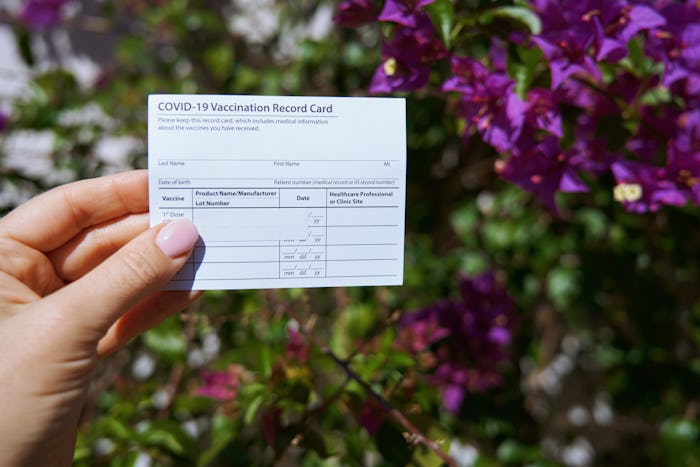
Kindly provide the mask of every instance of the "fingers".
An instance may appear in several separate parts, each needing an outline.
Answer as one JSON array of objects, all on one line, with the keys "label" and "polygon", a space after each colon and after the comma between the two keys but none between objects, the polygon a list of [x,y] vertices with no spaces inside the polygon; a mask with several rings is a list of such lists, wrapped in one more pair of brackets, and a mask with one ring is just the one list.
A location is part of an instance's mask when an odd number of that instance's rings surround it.
[{"label": "fingers", "polygon": [[17,208],[0,221],[0,235],[16,240],[40,251],[47,252],[56,249],[86,228],[129,214],[146,212],[148,208],[147,170],[122,173],[110,176],[76,182],[56,188],[36,197]]},{"label": "fingers", "polygon": [[1,271],[0,272],[0,304],[3,304],[0,308],[0,315],[11,313],[14,311],[14,307],[6,305],[17,305],[29,303],[40,298],[38,294],[24,283],[13,276]]},{"label": "fingers", "polygon": [[30,289],[39,296],[44,296],[60,288],[64,284],[56,274],[52,264],[44,254],[15,240],[0,236],[0,272],[7,274]]},{"label": "fingers", "polygon": [[81,233],[59,248],[47,254],[57,275],[67,282],[75,281],[97,266],[138,235],[148,229],[149,223],[148,214],[142,214],[128,215],[99,225]]},{"label": "fingers", "polygon": [[157,325],[167,318],[183,309],[202,295],[203,291],[168,291],[158,293],[139,303],[120,318],[100,341],[98,345],[98,356],[105,356],[116,350],[130,339]]},{"label": "fingers", "polygon": [[158,226],[148,230],[130,242],[87,274],[44,299],[43,305],[48,313],[53,313],[50,320],[68,325],[63,331],[80,337],[84,342],[96,344],[123,313],[142,300],[158,290],[183,266],[190,254],[198,236],[195,226],[189,220],[182,220]]}]

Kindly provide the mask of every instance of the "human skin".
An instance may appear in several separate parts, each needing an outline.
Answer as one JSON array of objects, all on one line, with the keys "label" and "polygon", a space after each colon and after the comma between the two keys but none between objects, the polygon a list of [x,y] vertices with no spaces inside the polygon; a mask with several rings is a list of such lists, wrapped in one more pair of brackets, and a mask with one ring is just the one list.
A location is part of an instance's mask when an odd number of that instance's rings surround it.
[{"label": "human skin", "polygon": [[198,237],[196,229],[189,221],[178,221],[149,228],[147,171],[133,171],[112,176],[72,183],[47,192],[25,203],[0,220],[0,466],[71,466],[78,422],[98,360],[116,349],[132,337],[152,327],[195,300],[202,292],[178,291],[165,292],[160,289],[187,260]]}]

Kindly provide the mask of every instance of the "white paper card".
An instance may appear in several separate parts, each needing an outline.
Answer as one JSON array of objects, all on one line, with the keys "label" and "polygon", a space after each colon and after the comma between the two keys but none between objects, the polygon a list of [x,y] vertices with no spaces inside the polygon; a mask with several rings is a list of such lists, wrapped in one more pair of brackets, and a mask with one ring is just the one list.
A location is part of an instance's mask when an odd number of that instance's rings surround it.
[{"label": "white paper card", "polygon": [[190,259],[166,288],[182,290],[394,285],[403,283],[406,151],[405,100],[396,98],[357,98],[206,95],[150,95],[148,107],[148,146],[150,225],[185,218],[192,219],[202,236]]}]

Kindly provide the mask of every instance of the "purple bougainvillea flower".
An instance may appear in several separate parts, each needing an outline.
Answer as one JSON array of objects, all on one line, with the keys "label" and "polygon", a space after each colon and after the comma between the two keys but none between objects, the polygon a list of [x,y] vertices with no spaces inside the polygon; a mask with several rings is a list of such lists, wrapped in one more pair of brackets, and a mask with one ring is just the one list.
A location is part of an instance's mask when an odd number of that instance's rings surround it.
[{"label": "purple bougainvillea flower", "polygon": [[555,99],[558,103],[577,107],[589,113],[594,112],[598,115],[608,114],[617,110],[618,108],[608,97],[594,89],[594,88],[584,81],[570,79],[563,82],[554,92]]},{"label": "purple bougainvillea flower", "polygon": [[443,388],[442,393],[443,402],[447,410],[454,414],[458,412],[464,400],[465,394],[465,390],[463,386],[458,384],[448,384]]},{"label": "purple bougainvillea flower", "polygon": [[[442,300],[424,309],[404,315],[400,321],[399,346],[415,354],[428,354],[435,363],[426,380],[440,389],[446,409],[454,413],[458,412],[467,392],[482,391],[501,383],[502,377],[498,369],[499,364],[508,359],[508,347],[511,341],[514,322],[513,310],[514,304],[493,273],[485,273],[472,278],[460,277],[460,288],[461,298],[457,300]],[[421,345],[413,345],[416,340],[421,341]]]},{"label": "purple bougainvillea flower", "polygon": [[533,0],[533,4],[542,21],[543,32],[531,39],[542,51],[550,64],[551,82],[552,89],[557,89],[570,75],[581,74],[587,75],[598,81],[601,77],[596,63],[601,61],[616,62],[628,55],[627,44],[631,38],[643,31],[653,30],[665,24],[667,20],[652,8],[644,5],[631,5],[625,0]]},{"label": "purple bougainvillea flower", "polygon": [[25,0],[19,14],[19,18],[24,24],[33,29],[40,30],[53,26],[61,22],[62,18],[62,9],[71,0]]},{"label": "purple bougainvillea flower", "polygon": [[282,419],[281,421],[282,411],[279,407],[276,407],[271,409],[261,411],[261,416],[263,428],[263,437],[269,446],[274,446],[278,435],[282,428]]},{"label": "purple bougainvillea flower", "polygon": [[301,364],[305,364],[308,359],[310,348],[309,344],[305,340],[303,336],[297,330],[292,327],[288,327],[289,339],[287,346],[287,355],[295,359]]},{"label": "purple bougainvillea flower", "polygon": [[451,68],[453,76],[446,80],[442,87],[443,91],[454,91],[462,93],[470,93],[474,92],[475,86],[481,81],[485,81],[490,74],[489,69],[483,64],[477,60],[467,57],[452,56],[451,61]]},{"label": "purple bougainvillea flower", "polygon": [[434,27],[427,15],[420,15],[415,28],[403,27],[398,27],[390,41],[384,42],[382,48],[383,62],[376,70],[369,87],[370,92],[375,93],[391,92],[399,90],[406,91],[418,89],[426,85],[434,62],[446,56],[447,53],[442,43],[435,33]]},{"label": "purple bougainvillea flower", "polygon": [[673,142],[676,154],[683,154],[695,158],[700,158],[700,110],[694,109],[680,115],[676,120],[676,126],[679,130]]},{"label": "purple bougainvillea flower", "polygon": [[675,182],[675,187],[664,192],[662,197],[657,195],[657,199],[664,204],[681,206],[691,202],[696,205],[700,205],[700,160],[697,158],[678,158],[672,160],[667,167],[667,172],[669,179]]},{"label": "purple bougainvillea flower", "polygon": [[669,178],[675,182],[678,189],[685,197],[696,204],[700,204],[700,110],[695,109],[681,114],[676,121],[678,130],[675,137],[671,140],[667,165],[667,171]]},{"label": "purple bougainvillea flower", "polygon": [[[409,91],[419,89],[423,87],[428,83],[431,70],[430,66],[414,60],[414,57],[408,54],[397,53],[392,56],[388,56],[377,69],[374,74],[369,86],[370,93],[388,93],[396,91]],[[386,53],[390,48],[385,48]]]},{"label": "purple bougainvillea flower", "polygon": [[606,137],[599,135],[598,129],[600,121],[598,117],[585,114],[580,114],[576,120],[576,125],[574,129],[574,142],[571,148],[567,152],[568,162],[573,169],[584,172],[599,175],[609,172],[612,164],[623,157],[618,153],[608,150],[609,141]]},{"label": "purple bougainvillea flower", "polygon": [[340,3],[337,8],[337,12],[333,19],[335,23],[345,27],[354,28],[376,21],[379,10],[377,5],[374,0],[347,0]]},{"label": "purple bougainvillea flower", "polygon": [[507,345],[511,343],[512,338],[510,330],[504,327],[496,326],[489,330],[487,337],[488,341],[498,345]]},{"label": "purple bougainvillea flower", "polygon": [[556,192],[585,192],[589,189],[578,176],[572,163],[570,154],[560,148],[558,138],[550,136],[533,145],[527,146],[523,144],[514,152],[507,162],[499,161],[496,166],[496,171],[503,178],[534,194],[539,200],[544,205],[554,213],[558,212],[555,201]]},{"label": "purple bougainvillea flower", "polygon": [[508,45],[507,43],[497,38],[492,38],[489,53],[489,58],[491,63],[491,67],[494,72],[507,73],[508,52],[507,49]]},{"label": "purple bougainvillea flower", "polygon": [[4,131],[6,128],[8,124],[9,120],[9,116],[5,112],[0,109],[0,132]]},{"label": "purple bougainvillea flower", "polygon": [[649,163],[664,159],[669,146],[668,142],[675,138],[678,130],[677,125],[677,121],[679,117],[679,112],[675,107],[667,106],[642,106],[640,110],[641,123],[637,131],[627,142],[626,149],[632,153],[636,158]]},{"label": "purple bougainvillea flower", "polygon": [[598,0],[589,5],[590,10],[582,15],[583,21],[589,21],[594,24],[596,41],[595,46],[596,59],[600,61],[605,60],[616,63],[627,55],[627,44],[632,37],[642,31],[653,29],[663,25],[666,21],[664,17],[648,6],[638,5],[627,5],[627,1],[615,0]]},{"label": "purple bougainvillea flower", "polygon": [[534,0],[533,5],[542,22],[542,31],[539,35],[532,37],[532,41],[540,48],[549,63],[551,78],[551,88],[556,89],[571,75],[581,73],[599,79],[599,73],[594,59],[590,56],[589,51],[595,41],[596,35],[594,23],[582,21],[582,15],[586,10],[586,1],[580,2],[565,1],[565,6],[559,0]]},{"label": "purple bougainvillea flower", "polygon": [[676,94],[688,100],[690,105],[697,105],[700,98],[700,6],[694,1],[688,1],[684,3],[678,2],[660,3],[659,12],[665,19],[665,23],[649,33],[645,45],[647,53],[656,60],[664,64],[664,68],[662,84],[670,89]]},{"label": "purple bougainvillea flower", "polygon": [[617,31],[615,31],[620,40],[626,43],[634,36],[640,32],[653,29],[666,24],[666,19],[654,9],[648,6],[640,5],[631,5],[623,7],[621,16],[616,19],[616,25]]},{"label": "purple bougainvillea flower", "polygon": [[663,167],[659,167],[649,164],[630,161],[620,161],[612,164],[612,171],[616,180],[616,185],[613,192],[615,200],[621,203],[628,211],[638,213],[655,212],[663,205],[670,205],[681,206],[686,204],[688,200],[688,194],[685,190],[679,189],[673,181],[669,180],[668,171]]},{"label": "purple bougainvillea flower", "polygon": [[[615,199],[623,204],[628,211],[639,213],[656,211],[663,205],[683,206],[689,202],[700,205],[700,111],[696,109],[678,114],[675,109],[665,108],[656,113],[650,108],[644,108],[642,112],[643,123],[638,133],[628,144],[628,149],[636,149],[635,154],[646,162],[619,161],[611,167],[617,182],[614,191]],[[663,167],[651,163],[665,158],[666,163]]]},{"label": "purple bougainvillea flower", "polygon": [[408,332],[408,336],[402,336],[406,338],[400,340],[399,346],[411,353],[416,354],[430,349],[430,347],[444,338],[450,335],[449,330],[442,328],[438,320],[437,316],[433,315],[417,321],[412,324]]},{"label": "purple bougainvillea flower", "polygon": [[556,101],[554,95],[550,90],[541,88],[533,88],[528,91],[524,112],[525,123],[530,126],[561,138],[563,133],[561,114]]},{"label": "purple bougainvillea flower", "polygon": [[[621,100],[629,105],[635,105],[642,95],[659,84],[659,80],[658,76],[654,76],[647,78],[641,78],[629,72],[625,71],[617,74],[614,81],[608,86],[608,95],[614,96],[614,100],[619,102]],[[606,101],[610,104],[607,108],[612,113],[620,113],[621,110],[619,106],[613,107],[614,103],[612,99],[606,97]]]},{"label": "purple bougainvillea flower", "polygon": [[458,412],[468,392],[475,393],[482,392],[502,384],[503,378],[501,374],[493,368],[489,369],[485,368],[478,369],[462,362],[448,361],[441,362],[436,369],[427,379],[429,383],[441,389],[443,404],[447,410],[453,413]]},{"label": "purple bougainvillea flower", "polygon": [[462,94],[458,109],[460,116],[464,118],[467,126],[467,132],[474,127],[480,133],[485,142],[502,152],[510,149],[518,138],[522,129],[526,105],[515,93],[513,80],[503,73],[492,73],[480,62],[471,58],[453,57],[451,61],[453,76],[446,80],[442,87],[443,91],[454,91]]},{"label": "purple bougainvillea flower", "polygon": [[232,365],[225,371],[202,371],[201,375],[203,380],[204,384],[195,391],[195,394],[204,396],[223,401],[231,400],[236,397],[239,384],[240,366]]},{"label": "purple bougainvillea flower", "polygon": [[386,418],[388,412],[385,406],[381,404],[378,400],[371,396],[364,400],[362,410],[359,416],[359,420],[361,425],[367,432],[370,436],[374,436],[379,429]]},{"label": "purple bougainvillea flower", "polygon": [[533,37],[532,40],[541,50],[549,63],[551,78],[551,89],[556,89],[569,77],[576,74],[580,74],[591,77],[596,81],[600,81],[600,73],[593,58],[586,53],[587,49],[591,44],[592,36],[588,36],[584,34],[576,34],[574,31],[565,32],[558,38],[556,43],[540,37]]},{"label": "purple bougainvillea flower", "polygon": [[413,28],[417,27],[418,18],[421,16],[420,12],[422,8],[434,2],[434,0],[386,0],[384,7],[379,15],[378,19],[382,21],[394,22],[404,26]]}]

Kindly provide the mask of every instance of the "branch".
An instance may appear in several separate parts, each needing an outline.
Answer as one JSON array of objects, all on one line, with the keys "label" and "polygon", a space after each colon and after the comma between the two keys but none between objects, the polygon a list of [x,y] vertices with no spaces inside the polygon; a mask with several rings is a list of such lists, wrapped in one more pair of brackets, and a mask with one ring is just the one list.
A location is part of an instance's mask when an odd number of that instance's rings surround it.
[{"label": "branch", "polygon": [[416,440],[432,451],[447,465],[451,467],[457,467],[456,462],[440,449],[437,443],[431,440],[425,435],[403,415],[400,411],[393,407],[389,401],[372,389],[372,387],[354,372],[350,365],[349,361],[340,358],[319,338],[316,335],[312,329],[301,321],[291,307],[286,307],[289,315],[301,325],[300,329],[322,353],[332,360],[342,368],[348,379],[355,381],[358,384],[371,396],[379,402],[386,410],[402,427],[413,435]]}]

